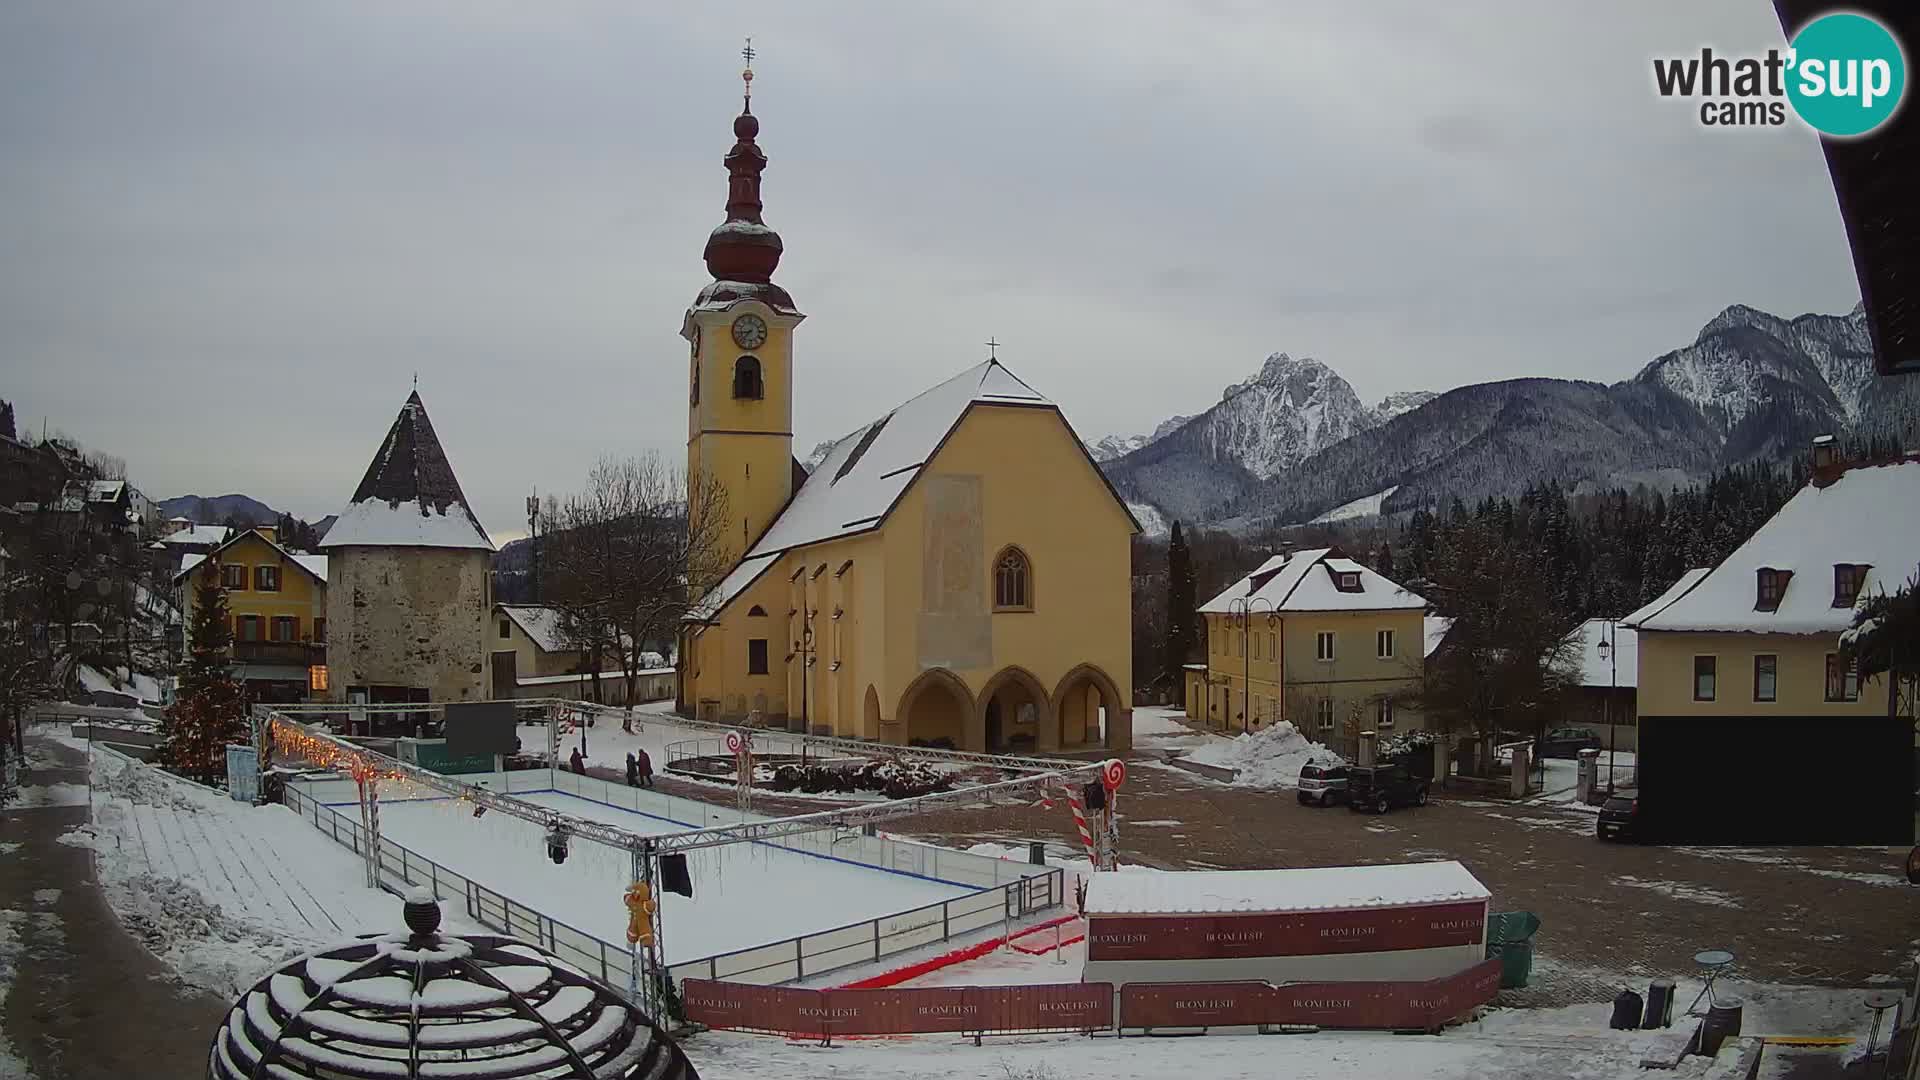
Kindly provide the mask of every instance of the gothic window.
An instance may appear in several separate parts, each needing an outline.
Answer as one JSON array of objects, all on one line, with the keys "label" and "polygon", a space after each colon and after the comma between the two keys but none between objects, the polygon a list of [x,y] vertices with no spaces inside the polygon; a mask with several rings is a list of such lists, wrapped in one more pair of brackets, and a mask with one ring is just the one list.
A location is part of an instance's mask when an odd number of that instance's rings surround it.
[{"label": "gothic window", "polygon": [[1009,547],[1003,551],[995,563],[994,576],[994,605],[996,610],[1032,610],[1032,573],[1029,560],[1019,548]]},{"label": "gothic window", "polygon": [[761,365],[756,357],[749,355],[738,357],[734,366],[733,397],[737,399],[749,399],[758,400],[764,398],[764,392]]}]

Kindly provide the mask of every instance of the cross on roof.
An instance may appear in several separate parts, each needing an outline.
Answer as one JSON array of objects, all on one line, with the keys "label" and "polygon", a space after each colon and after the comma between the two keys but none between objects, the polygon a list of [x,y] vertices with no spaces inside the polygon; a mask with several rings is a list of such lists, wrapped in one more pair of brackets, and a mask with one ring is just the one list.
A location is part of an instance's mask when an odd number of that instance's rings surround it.
[{"label": "cross on roof", "polygon": [[750,103],[751,89],[751,83],[754,77],[751,67],[752,62],[757,54],[751,44],[751,36],[745,38],[745,45],[741,52],[746,65],[742,72],[742,78],[745,86],[744,95],[745,99]]},{"label": "cross on roof", "polygon": [[990,359],[997,360],[997,346],[1001,343],[991,337],[985,344],[989,345],[990,349]]}]

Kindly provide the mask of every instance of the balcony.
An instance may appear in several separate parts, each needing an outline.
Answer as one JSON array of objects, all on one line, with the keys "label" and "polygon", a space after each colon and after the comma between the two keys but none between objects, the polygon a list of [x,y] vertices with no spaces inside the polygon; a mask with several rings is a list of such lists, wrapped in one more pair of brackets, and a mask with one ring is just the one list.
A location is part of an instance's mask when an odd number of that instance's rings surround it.
[{"label": "balcony", "polygon": [[236,663],[286,665],[302,667],[325,664],[325,643],[303,642],[237,641],[232,644],[232,658]]}]

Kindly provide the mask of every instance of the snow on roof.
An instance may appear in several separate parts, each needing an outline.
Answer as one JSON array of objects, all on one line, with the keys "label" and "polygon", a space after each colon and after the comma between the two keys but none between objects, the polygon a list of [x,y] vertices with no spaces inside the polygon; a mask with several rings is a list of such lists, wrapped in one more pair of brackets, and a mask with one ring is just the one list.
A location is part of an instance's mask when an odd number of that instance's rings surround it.
[{"label": "snow on roof", "polygon": [[898,406],[894,410],[837,441],[796,492],[790,503],[732,573],[705,597],[689,618],[710,618],[755,580],[782,551],[875,529],[973,403],[997,403],[1053,407],[1053,403],[992,359],[974,366]]},{"label": "snow on roof", "polygon": [[997,361],[989,360],[970,368],[898,406],[895,410],[838,441],[786,508],[748,554],[750,559],[876,527],[967,410],[976,401],[1050,405],[1048,400],[1007,371]]},{"label": "snow on roof", "polygon": [[1092,875],[1084,909],[1088,915],[1166,915],[1279,913],[1320,910],[1348,910],[1490,899],[1490,891],[1457,861],[1403,864],[1231,871],[1169,871]]},{"label": "snow on roof", "polygon": [[1449,617],[1429,615],[1424,617],[1424,656],[1431,657],[1443,641],[1455,620]]},{"label": "snow on roof", "polygon": [[[1746,542],[1679,596],[1651,613],[1635,612],[1634,625],[1646,631],[1704,631],[1809,634],[1839,633],[1850,627],[1854,607],[1834,607],[1834,565],[1847,564],[1870,566],[1858,599],[1863,601],[1878,591],[1893,592],[1914,574],[1920,559],[1920,457],[1896,463],[1850,467],[1828,486],[1806,485]],[[1774,611],[1756,610],[1757,571],[1767,568],[1794,571]]]},{"label": "snow on roof", "polygon": [[687,614],[686,621],[702,621],[713,618],[736,596],[747,588],[778,561],[776,553],[745,558]]},{"label": "snow on roof", "polygon": [[126,484],[125,480],[94,480],[89,483],[89,498],[93,501],[112,501],[118,499]]},{"label": "snow on roof", "polygon": [[1622,624],[1631,627],[1637,626],[1641,620],[1664,609],[1692,589],[1712,568],[1694,568],[1685,572],[1678,581],[1652,601],[1621,619]]},{"label": "snow on roof", "polygon": [[189,525],[162,538],[161,543],[172,544],[216,545],[225,540],[228,531],[226,527],[221,525]]},{"label": "snow on roof", "polygon": [[322,548],[353,546],[414,546],[495,551],[495,546],[469,506],[416,390],[406,401],[350,501],[323,538]]},{"label": "snow on roof", "polygon": [[[555,675],[523,677],[516,678],[516,686],[540,686],[557,685],[581,681],[591,681],[591,673],[581,672]],[[636,672],[637,677],[655,677],[674,674],[675,669],[671,667],[643,667]],[[624,679],[625,673],[620,667],[601,671],[600,677],[603,681]]]},{"label": "snow on roof", "polygon": [[[1269,558],[1259,568],[1235,582],[1201,607],[1202,613],[1229,614],[1239,610],[1234,601],[1249,599],[1256,611],[1265,610],[1264,599],[1277,612],[1420,609],[1427,607],[1425,599],[1366,567],[1336,554],[1334,549],[1314,549]],[[1360,573],[1361,592],[1340,591],[1324,565],[1340,573]]]},{"label": "snow on roof", "polygon": [[327,580],[328,556],[291,552],[256,530],[244,530],[235,532],[232,538],[207,553],[188,552],[182,555],[179,570],[173,575],[176,582],[211,555],[217,555],[234,544],[250,536],[267,544],[285,559],[296,563],[324,584]]},{"label": "snow on roof", "polygon": [[524,634],[530,638],[539,649],[548,652],[574,651],[566,642],[561,632],[560,610],[552,607],[536,605],[500,604],[498,606]]},{"label": "snow on roof", "polygon": [[[1593,687],[1616,687],[1631,688],[1637,686],[1637,631],[1608,619],[1589,619],[1576,628],[1572,636],[1577,638],[1581,646],[1581,685]],[[1602,640],[1611,640],[1615,646],[1609,658],[1602,658],[1598,646]]]}]

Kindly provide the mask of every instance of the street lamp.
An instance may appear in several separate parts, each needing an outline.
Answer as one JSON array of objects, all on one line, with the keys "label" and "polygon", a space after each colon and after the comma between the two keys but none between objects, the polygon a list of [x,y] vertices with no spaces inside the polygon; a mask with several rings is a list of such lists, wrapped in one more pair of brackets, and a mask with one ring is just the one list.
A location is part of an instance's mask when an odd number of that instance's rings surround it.
[{"label": "street lamp", "polygon": [[1252,596],[1233,599],[1229,606],[1230,617],[1237,619],[1242,630],[1243,678],[1243,734],[1250,733],[1250,659],[1252,651],[1250,647],[1250,635],[1251,617],[1259,604],[1266,604],[1266,625],[1271,628],[1277,624],[1278,616],[1271,601],[1263,597]]},{"label": "street lamp", "polygon": [[1617,731],[1610,715],[1614,699],[1617,695],[1617,642],[1618,620],[1608,620],[1608,625],[1597,646],[1599,657],[1610,664],[1610,686],[1609,695],[1603,703],[1603,713],[1609,728],[1609,771],[1607,781],[1607,793],[1610,797],[1613,793]]}]

